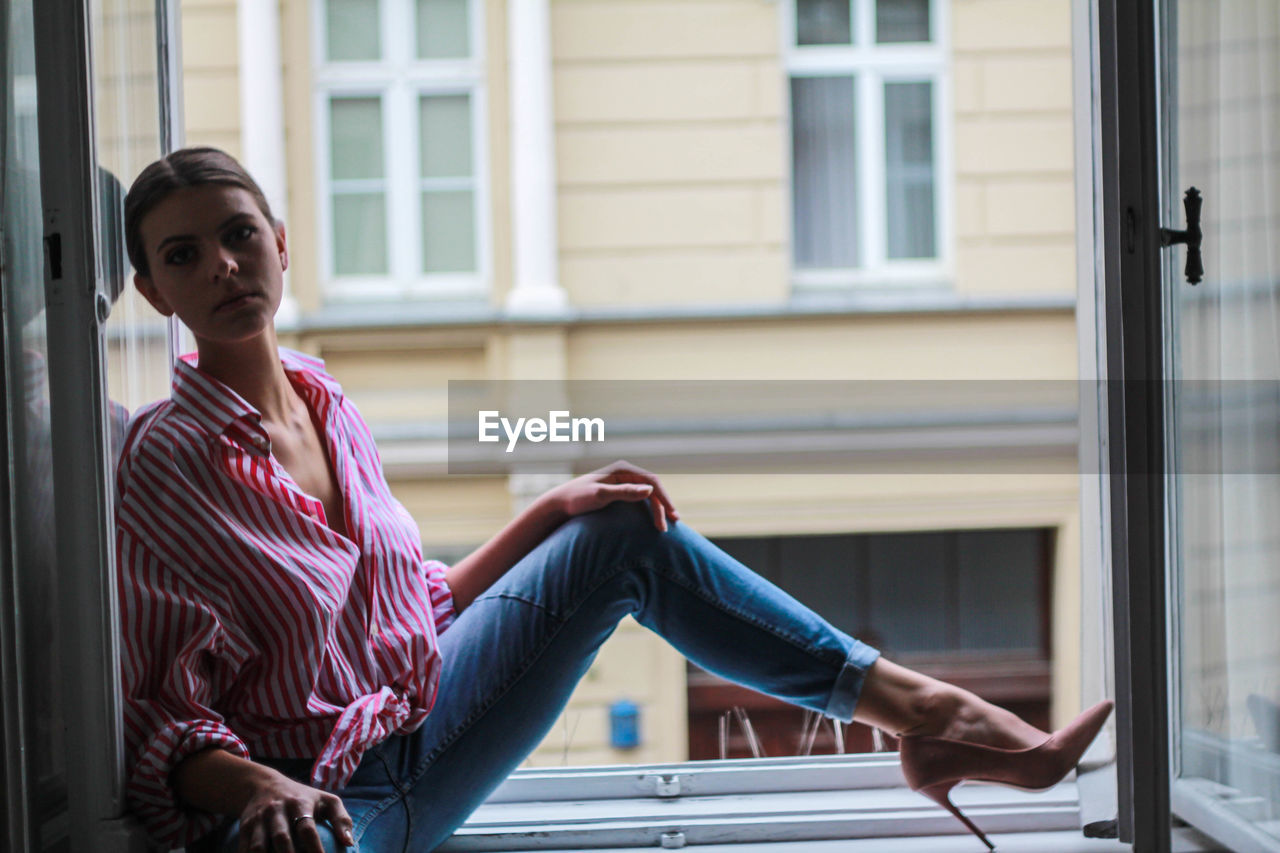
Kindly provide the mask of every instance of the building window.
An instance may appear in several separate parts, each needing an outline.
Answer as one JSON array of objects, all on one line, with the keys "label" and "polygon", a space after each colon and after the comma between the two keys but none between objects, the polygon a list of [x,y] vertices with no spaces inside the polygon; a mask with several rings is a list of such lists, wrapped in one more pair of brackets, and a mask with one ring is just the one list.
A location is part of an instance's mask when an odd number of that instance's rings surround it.
[{"label": "building window", "polygon": [[487,292],[488,240],[484,64],[482,53],[482,7],[478,0],[316,0],[315,98],[317,183],[320,197],[321,269],[326,298],[332,301],[426,297],[478,298]]},{"label": "building window", "polygon": [[[838,628],[881,649],[890,659],[970,690],[1044,729],[1050,726],[1050,630],[1053,529],[1033,528],[714,539],[717,545],[801,601]],[[810,721],[803,710],[716,677],[690,664],[688,675],[689,758],[750,757],[749,744],[740,726],[730,726],[727,740],[722,744],[719,720],[728,708],[745,708],[767,756],[795,755]],[[865,752],[874,748],[871,729],[852,723],[842,731],[845,752]],[[806,743],[817,753],[834,751],[834,732],[824,725]]]},{"label": "building window", "polygon": [[945,275],[947,219],[946,56],[941,34],[944,0],[792,0],[787,34],[792,168],[792,253],[795,283],[799,286],[843,286],[901,280],[937,283]]}]

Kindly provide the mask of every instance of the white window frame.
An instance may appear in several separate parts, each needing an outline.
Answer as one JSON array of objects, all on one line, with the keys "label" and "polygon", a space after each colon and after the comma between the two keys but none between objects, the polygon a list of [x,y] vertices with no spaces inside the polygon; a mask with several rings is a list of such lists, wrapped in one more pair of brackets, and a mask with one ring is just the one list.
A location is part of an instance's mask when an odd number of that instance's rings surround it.
[{"label": "white window frame", "polygon": [[[797,0],[780,3],[782,50],[786,74],[787,105],[786,170],[790,178],[793,166],[790,79],[850,74],[855,80],[855,128],[858,237],[862,265],[853,268],[807,269],[797,267],[794,254],[795,198],[787,194],[791,279],[795,290],[822,291],[881,287],[935,289],[953,281],[954,136],[949,4],[946,0],[930,0],[930,42],[875,44],[875,0],[850,0],[854,42],[850,45],[796,45]],[[884,84],[888,82],[931,82],[933,89],[934,228],[937,258],[925,260],[892,260],[887,258],[887,194],[884,143]]]},{"label": "white window frame", "polygon": [[[379,0],[382,60],[328,62],[326,0],[312,0],[314,184],[318,194],[318,266],[325,303],[384,302],[419,300],[472,300],[488,298],[492,276],[492,217],[490,209],[490,183],[484,5],[480,0],[468,0],[470,55],[467,59],[416,59],[416,26],[404,26],[415,21],[415,0]],[[330,98],[343,96],[378,97],[381,101],[387,237],[387,276],[338,276],[334,269],[332,239],[333,218],[330,139]],[[443,179],[424,179],[420,174],[418,102],[421,95],[470,95],[473,178],[452,180],[474,191],[473,223],[476,257],[475,272],[424,274],[421,239],[421,191],[428,181],[438,187]]]}]

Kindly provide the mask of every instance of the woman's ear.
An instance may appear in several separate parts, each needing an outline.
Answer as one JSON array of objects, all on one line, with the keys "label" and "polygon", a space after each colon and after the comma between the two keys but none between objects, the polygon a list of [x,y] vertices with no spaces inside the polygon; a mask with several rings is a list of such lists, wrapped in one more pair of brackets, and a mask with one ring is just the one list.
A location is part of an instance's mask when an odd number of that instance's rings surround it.
[{"label": "woman's ear", "polygon": [[134,283],[137,289],[144,297],[158,312],[167,317],[174,315],[174,310],[161,295],[150,278],[140,273],[134,273]]},{"label": "woman's ear", "polygon": [[285,226],[283,222],[277,221],[274,226],[277,248],[282,267],[282,271],[288,269],[288,253]]}]

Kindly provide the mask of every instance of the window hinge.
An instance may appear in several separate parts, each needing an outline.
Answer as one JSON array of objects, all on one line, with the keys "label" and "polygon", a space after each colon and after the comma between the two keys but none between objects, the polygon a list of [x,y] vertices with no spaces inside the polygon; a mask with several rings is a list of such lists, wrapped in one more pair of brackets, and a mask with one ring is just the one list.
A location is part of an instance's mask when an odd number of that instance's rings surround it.
[{"label": "window hinge", "polygon": [[653,774],[643,777],[643,783],[653,795],[664,798],[680,796],[683,792],[682,787],[682,777],[678,775],[660,775]]}]

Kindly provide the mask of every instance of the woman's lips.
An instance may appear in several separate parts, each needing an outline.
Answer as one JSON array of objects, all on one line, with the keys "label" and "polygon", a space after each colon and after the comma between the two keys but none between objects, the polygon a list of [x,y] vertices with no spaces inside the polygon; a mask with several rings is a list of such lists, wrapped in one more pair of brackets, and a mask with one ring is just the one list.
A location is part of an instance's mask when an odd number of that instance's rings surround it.
[{"label": "woman's lips", "polygon": [[257,298],[259,294],[251,292],[242,294],[229,298],[218,305],[215,311],[221,311],[225,309],[232,309],[240,307],[246,304],[252,299]]}]

